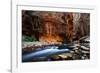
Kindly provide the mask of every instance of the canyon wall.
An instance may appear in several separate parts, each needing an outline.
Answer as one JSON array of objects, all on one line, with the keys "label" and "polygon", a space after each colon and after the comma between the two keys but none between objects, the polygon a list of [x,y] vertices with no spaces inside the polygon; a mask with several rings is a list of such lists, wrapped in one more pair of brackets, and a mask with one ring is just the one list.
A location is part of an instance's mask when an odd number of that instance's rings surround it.
[{"label": "canyon wall", "polygon": [[48,11],[50,12],[46,11],[31,11],[23,10],[22,13],[22,35],[30,36],[34,38],[38,41],[46,42],[50,43],[55,42],[57,43],[60,42],[58,43],[63,42],[72,42],[73,40],[77,40],[81,38],[81,37],[88,36],[89,36],[90,30],[90,17],[89,13],[83,13],[67,12],[52,12]]}]

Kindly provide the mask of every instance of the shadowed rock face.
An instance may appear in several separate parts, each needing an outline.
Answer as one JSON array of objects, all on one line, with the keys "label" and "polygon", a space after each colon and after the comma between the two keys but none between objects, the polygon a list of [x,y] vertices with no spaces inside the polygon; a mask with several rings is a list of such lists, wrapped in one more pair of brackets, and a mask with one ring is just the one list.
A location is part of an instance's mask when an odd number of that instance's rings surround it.
[{"label": "shadowed rock face", "polygon": [[89,35],[90,31],[90,23],[89,19],[90,15],[87,13],[79,13],[63,12],[55,12],[39,11],[27,11],[23,10],[22,13],[22,34],[25,35],[30,36],[34,38],[38,41],[42,41],[50,43],[53,42],[62,42],[64,41],[71,42],[74,40],[72,39],[77,39],[77,40],[84,36]]},{"label": "shadowed rock face", "polygon": [[90,14],[88,13],[74,13],[73,16],[73,25],[74,29],[73,30],[73,34],[74,38],[80,39],[82,37],[91,35],[90,34]]}]

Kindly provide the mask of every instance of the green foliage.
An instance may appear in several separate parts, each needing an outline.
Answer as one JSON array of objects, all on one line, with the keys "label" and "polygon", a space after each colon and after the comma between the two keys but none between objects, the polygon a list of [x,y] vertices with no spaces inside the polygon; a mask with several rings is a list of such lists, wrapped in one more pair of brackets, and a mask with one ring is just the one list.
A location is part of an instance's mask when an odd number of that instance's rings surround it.
[{"label": "green foliage", "polygon": [[37,41],[36,40],[35,36],[34,38],[33,38],[29,36],[22,36],[22,41],[29,42]]}]

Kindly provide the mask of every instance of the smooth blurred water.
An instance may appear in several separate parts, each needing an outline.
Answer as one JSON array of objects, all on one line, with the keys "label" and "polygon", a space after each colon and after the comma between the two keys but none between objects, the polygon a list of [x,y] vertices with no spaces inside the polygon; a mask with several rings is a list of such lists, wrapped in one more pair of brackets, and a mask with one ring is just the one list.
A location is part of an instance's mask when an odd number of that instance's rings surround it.
[{"label": "smooth blurred water", "polygon": [[48,57],[50,55],[58,54],[66,52],[70,51],[69,50],[68,48],[65,49],[61,48],[63,49],[58,49],[58,47],[56,46],[50,46],[46,47],[46,48],[42,50],[41,48],[41,50],[37,50],[37,51],[26,54],[22,55],[22,62],[27,61],[29,61],[33,59],[36,59]]}]

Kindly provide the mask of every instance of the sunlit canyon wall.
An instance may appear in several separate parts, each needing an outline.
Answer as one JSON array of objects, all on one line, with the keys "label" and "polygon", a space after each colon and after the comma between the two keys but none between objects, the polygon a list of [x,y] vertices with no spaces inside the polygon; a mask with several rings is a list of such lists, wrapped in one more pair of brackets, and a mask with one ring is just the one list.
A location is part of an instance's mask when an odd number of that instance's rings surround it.
[{"label": "sunlit canyon wall", "polygon": [[59,43],[64,42],[69,43],[73,41],[74,40],[78,40],[82,37],[85,36],[89,36],[90,30],[90,14],[88,13],[83,13],[67,12],[58,12],[42,11],[31,11],[23,10],[22,13],[22,35],[26,35],[31,37],[36,38],[37,41],[51,43]]}]

